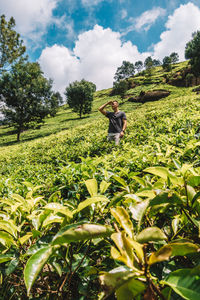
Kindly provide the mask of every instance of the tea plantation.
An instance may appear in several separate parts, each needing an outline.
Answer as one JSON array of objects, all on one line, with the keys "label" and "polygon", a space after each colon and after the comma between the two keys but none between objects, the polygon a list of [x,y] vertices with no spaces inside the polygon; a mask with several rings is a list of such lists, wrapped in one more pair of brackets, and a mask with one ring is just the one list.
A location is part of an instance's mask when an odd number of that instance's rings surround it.
[{"label": "tea plantation", "polygon": [[[116,299],[120,300],[161,299],[200,299],[200,139],[200,123],[199,119],[200,105],[200,95],[192,91],[195,87],[179,87],[167,84],[161,67],[157,67],[151,77],[135,76],[136,86],[128,90],[126,97],[122,103],[119,96],[110,96],[111,89],[96,92],[94,100],[92,114],[81,119],[66,106],[61,106],[55,118],[47,118],[41,129],[29,130],[22,133],[20,142],[16,143],[16,135],[12,127],[2,126],[0,128],[0,253],[0,299]],[[104,103],[115,99],[120,101],[120,110],[126,111],[128,126],[125,135],[119,146],[106,142],[108,120],[98,112],[98,107]],[[127,101],[131,97],[136,97],[142,92],[157,90],[169,90],[171,95],[157,101],[141,103]],[[188,62],[176,64],[168,76],[172,76],[184,68]]]}]

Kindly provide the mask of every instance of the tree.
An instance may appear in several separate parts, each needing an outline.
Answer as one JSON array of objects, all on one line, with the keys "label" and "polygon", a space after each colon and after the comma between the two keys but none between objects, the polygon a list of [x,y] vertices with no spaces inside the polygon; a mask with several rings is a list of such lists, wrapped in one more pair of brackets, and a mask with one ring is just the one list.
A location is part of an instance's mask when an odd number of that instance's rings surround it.
[{"label": "tree", "polygon": [[133,64],[127,61],[123,61],[121,66],[117,68],[117,70],[114,77],[115,82],[119,82],[121,80],[126,79],[134,75],[135,71],[135,68]]},{"label": "tree", "polygon": [[1,74],[3,70],[5,70],[8,65],[11,64],[24,54],[26,50],[22,40],[20,40],[20,35],[13,29],[15,26],[15,22],[14,18],[11,17],[9,21],[7,22],[4,15],[1,15],[0,20],[0,72]]},{"label": "tree", "polygon": [[199,56],[200,50],[200,31],[196,31],[198,32],[193,33],[192,37],[194,38],[186,44],[185,53],[185,57],[186,59],[190,59],[190,62],[192,70],[195,76],[199,76],[200,74],[200,54]]},{"label": "tree", "polygon": [[144,66],[147,72],[147,75],[150,76],[151,76],[153,67],[154,65],[153,64],[153,60],[151,56],[150,56],[146,58],[144,62]]},{"label": "tree", "polygon": [[171,61],[172,63],[171,57],[167,56],[166,55],[163,59],[163,63],[162,66],[165,71],[169,72],[171,69]]},{"label": "tree", "polygon": [[148,69],[153,67],[153,60],[151,56],[150,56],[146,58],[144,62],[144,65],[145,69]]},{"label": "tree", "polygon": [[170,55],[172,65],[173,64],[174,64],[179,61],[179,57],[178,53],[174,52],[173,51]]},{"label": "tree", "polygon": [[25,129],[30,128],[34,124],[41,124],[45,116],[49,114],[54,114],[62,99],[59,93],[54,93],[52,90],[52,81],[46,79],[43,75],[38,63],[34,63],[26,62],[21,60],[12,66],[10,71],[3,74],[0,80],[0,93],[1,99],[4,103],[4,107],[2,111],[7,121],[15,127],[17,131],[17,141],[19,141],[21,132]]},{"label": "tree", "polygon": [[159,66],[161,65],[161,62],[159,60],[155,59],[153,59],[153,66],[156,66],[154,67]]},{"label": "tree", "polygon": [[91,113],[93,99],[94,93],[96,90],[96,85],[91,82],[82,79],[80,82],[76,81],[72,83],[67,87],[65,91],[65,95],[67,99],[67,102],[69,106],[73,111],[78,113],[81,119],[82,115],[89,114]]},{"label": "tree", "polygon": [[128,89],[128,82],[126,80],[122,80],[118,82],[116,82],[114,83],[113,88],[113,93],[119,95],[120,95],[121,99],[124,99],[124,97]]},{"label": "tree", "polygon": [[143,66],[143,62],[142,61],[138,61],[136,62],[135,63],[135,69],[136,69],[138,73],[142,70]]}]

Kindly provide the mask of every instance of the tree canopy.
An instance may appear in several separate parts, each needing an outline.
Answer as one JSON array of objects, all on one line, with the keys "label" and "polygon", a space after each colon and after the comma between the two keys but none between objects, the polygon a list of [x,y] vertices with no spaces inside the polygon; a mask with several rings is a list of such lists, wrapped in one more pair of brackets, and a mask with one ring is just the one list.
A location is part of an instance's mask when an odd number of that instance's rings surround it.
[{"label": "tree canopy", "polygon": [[96,85],[91,82],[90,82],[83,79],[80,82],[76,81],[72,83],[66,88],[65,93],[69,107],[75,112],[79,114],[79,115],[81,119],[82,115],[89,114],[91,113],[93,98],[94,93],[96,90]]},{"label": "tree canopy", "polygon": [[15,127],[17,131],[17,139],[19,142],[21,132],[25,129],[30,127],[34,124],[41,123],[45,116],[49,114],[53,115],[61,102],[62,99],[59,93],[54,93],[52,90],[52,81],[46,79],[43,75],[38,63],[32,63],[22,60],[11,66],[11,71],[3,73],[3,74],[0,80],[0,93],[1,99],[4,103],[4,107],[2,111],[7,121]]},{"label": "tree canopy", "polygon": [[0,73],[10,64],[12,64],[16,59],[20,57],[25,53],[26,49],[24,45],[23,46],[23,42],[20,38],[20,35],[13,29],[15,26],[15,21],[13,17],[12,16],[8,22],[7,23],[5,16],[1,14],[0,21]]},{"label": "tree canopy", "polygon": [[163,59],[163,61],[162,66],[165,71],[169,72],[172,68],[171,66],[172,60],[170,56],[165,56]]},{"label": "tree canopy", "polygon": [[134,75],[135,71],[134,63],[133,65],[131,62],[127,61],[123,61],[121,66],[117,68],[117,70],[114,77],[115,82],[120,82],[118,81],[126,79]]},{"label": "tree canopy", "polygon": [[186,59],[190,59],[190,63],[194,74],[197,76],[199,76],[200,74],[200,54],[199,56],[200,50],[200,31],[196,31],[198,32],[193,33],[193,39],[186,44],[185,53],[185,57]]}]

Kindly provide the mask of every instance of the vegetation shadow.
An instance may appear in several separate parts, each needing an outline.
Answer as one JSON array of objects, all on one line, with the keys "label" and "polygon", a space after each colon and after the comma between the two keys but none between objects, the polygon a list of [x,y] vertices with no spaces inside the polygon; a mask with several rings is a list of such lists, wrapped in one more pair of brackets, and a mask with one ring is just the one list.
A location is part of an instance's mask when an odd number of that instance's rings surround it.
[{"label": "vegetation shadow", "polygon": [[[21,144],[28,141],[34,140],[40,138],[46,137],[51,135],[54,134],[55,134],[64,130],[66,130],[70,128],[68,127],[64,127],[66,128],[59,129],[52,132],[44,133],[39,133],[33,137],[28,137],[23,139],[19,141],[15,140],[16,141],[5,142],[1,143],[0,146],[1,147],[13,145]],[[17,136],[16,137],[17,139]]]},{"label": "vegetation shadow", "polygon": [[62,120],[61,123],[70,121],[81,120],[89,118],[89,116],[85,116],[81,118],[79,117],[73,118]]}]

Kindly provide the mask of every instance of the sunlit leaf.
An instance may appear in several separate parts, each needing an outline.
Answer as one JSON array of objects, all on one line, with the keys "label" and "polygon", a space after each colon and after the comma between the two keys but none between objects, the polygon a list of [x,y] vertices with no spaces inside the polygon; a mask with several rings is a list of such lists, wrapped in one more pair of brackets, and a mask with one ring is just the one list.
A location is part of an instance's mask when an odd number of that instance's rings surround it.
[{"label": "sunlit leaf", "polygon": [[116,208],[112,208],[111,210],[111,214],[115,217],[116,220],[129,236],[132,238],[134,233],[133,225],[130,219],[128,212],[122,207],[117,206]]},{"label": "sunlit leaf", "polygon": [[91,179],[90,179],[86,181],[85,180],[85,184],[89,193],[91,197],[96,196],[97,196],[98,190],[98,186],[97,182],[95,178]]},{"label": "sunlit leaf", "polygon": [[66,207],[58,203],[56,203],[52,202],[54,203],[49,203],[43,207],[45,208],[43,209],[48,209],[54,211],[55,213],[59,213],[58,212],[64,215],[65,215],[70,218],[73,218],[73,213]]},{"label": "sunlit leaf", "polygon": [[157,227],[149,227],[147,228],[146,228],[139,233],[136,239],[139,243],[155,242],[158,241],[166,240],[167,238],[165,234]]},{"label": "sunlit leaf", "polygon": [[93,197],[81,202],[78,206],[78,208],[73,212],[74,214],[79,212],[85,208],[86,207],[94,203],[101,202],[101,201],[103,202],[107,202],[109,201],[107,197],[103,196],[95,196]]},{"label": "sunlit leaf", "polygon": [[74,242],[102,237],[106,237],[111,235],[113,231],[112,227],[94,224],[83,224],[81,225],[77,225],[68,229],[64,232],[62,228],[61,234],[58,233],[55,237],[52,242],[53,246],[58,244],[60,245],[72,242]]},{"label": "sunlit leaf", "polygon": [[109,187],[111,183],[105,182],[107,181],[102,181],[100,184],[100,192],[101,194],[105,193],[108,188]]},{"label": "sunlit leaf", "polygon": [[53,247],[50,245],[48,246],[43,248],[38,251],[33,255],[28,260],[24,270],[24,279],[27,290],[27,294],[29,295],[31,288],[33,285],[43,267],[55,250],[55,247]]},{"label": "sunlit leaf", "polygon": [[29,233],[28,233],[22,237],[20,238],[19,239],[20,244],[22,245],[30,239],[33,235],[31,232]]}]

